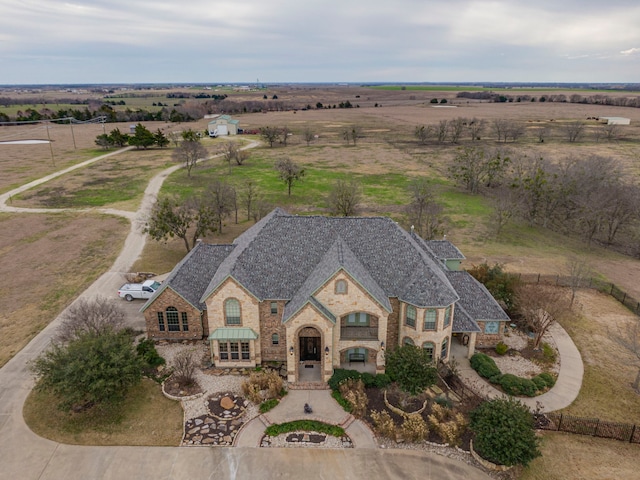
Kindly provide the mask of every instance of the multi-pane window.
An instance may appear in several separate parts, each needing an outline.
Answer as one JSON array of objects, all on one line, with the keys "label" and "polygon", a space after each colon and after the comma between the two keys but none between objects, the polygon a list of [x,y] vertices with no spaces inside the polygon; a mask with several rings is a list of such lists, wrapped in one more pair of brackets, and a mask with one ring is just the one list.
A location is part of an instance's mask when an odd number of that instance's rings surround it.
[{"label": "multi-pane window", "polygon": [[225,309],[226,325],[241,325],[240,306],[239,301],[235,299],[227,299],[225,303]]},{"label": "multi-pane window", "polygon": [[498,334],[499,332],[499,322],[497,321],[487,321],[489,322],[485,322],[485,326],[484,331],[485,334]]},{"label": "multi-pane window", "polygon": [[188,331],[189,329],[188,321],[188,317],[186,312],[181,312],[182,324],[182,330],[184,331]]},{"label": "multi-pane window", "polygon": [[275,314],[274,315],[278,313],[278,306],[277,302],[271,302],[270,305],[270,310],[271,314]]},{"label": "multi-pane window", "polygon": [[423,350],[428,354],[429,360],[433,361],[434,355],[434,351],[435,345],[431,342],[425,342],[422,346]]},{"label": "multi-pane window", "polygon": [[346,320],[346,325],[357,326],[366,326],[370,325],[370,315],[364,312],[355,312],[347,315]]},{"label": "multi-pane window", "polygon": [[228,361],[229,359],[229,346],[227,342],[219,342],[219,356],[221,361]]},{"label": "multi-pane window", "polygon": [[407,305],[406,310],[405,324],[407,325],[415,328],[416,320],[416,309],[415,307],[411,305]]},{"label": "multi-pane window", "polygon": [[158,312],[157,313],[158,321],[158,325],[159,331],[165,331],[165,328],[164,313],[160,311]]},{"label": "multi-pane window", "polygon": [[424,329],[425,331],[430,330],[436,330],[436,325],[437,318],[435,309],[427,309],[425,312],[424,325]]},{"label": "multi-pane window", "polygon": [[441,347],[441,351],[440,355],[441,359],[445,360],[447,358],[448,350],[448,338],[445,338],[442,343]]},{"label": "multi-pane window", "polygon": [[166,316],[168,331],[173,332],[180,331],[180,327],[178,313],[177,309],[174,307],[168,307],[166,310]]},{"label": "multi-pane window", "polygon": [[410,338],[409,337],[405,337],[403,341],[403,344],[406,345],[415,345],[414,341]]},{"label": "multi-pane window", "polygon": [[445,328],[449,326],[451,321],[451,306],[448,306],[445,310],[444,322],[444,326]]},{"label": "multi-pane window", "polygon": [[219,341],[219,355],[220,361],[249,360],[250,360],[250,346],[249,342],[237,342],[231,341],[227,342],[223,341]]},{"label": "multi-pane window", "polygon": [[347,292],[347,282],[344,280],[337,280],[335,284],[335,293],[338,294],[346,294]]},{"label": "multi-pane window", "polygon": [[277,333],[273,333],[275,334],[272,334],[272,345],[278,345],[279,343],[279,335]]}]

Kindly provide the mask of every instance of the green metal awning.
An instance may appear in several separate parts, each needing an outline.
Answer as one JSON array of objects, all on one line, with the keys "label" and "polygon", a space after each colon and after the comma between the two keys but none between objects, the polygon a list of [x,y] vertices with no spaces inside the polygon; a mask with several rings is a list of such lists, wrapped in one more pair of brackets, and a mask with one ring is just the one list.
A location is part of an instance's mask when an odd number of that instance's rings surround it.
[{"label": "green metal awning", "polygon": [[254,340],[258,338],[258,334],[255,333],[251,328],[245,327],[232,328],[230,327],[222,327],[218,328],[211,333],[208,338],[210,340],[226,341],[237,340]]}]

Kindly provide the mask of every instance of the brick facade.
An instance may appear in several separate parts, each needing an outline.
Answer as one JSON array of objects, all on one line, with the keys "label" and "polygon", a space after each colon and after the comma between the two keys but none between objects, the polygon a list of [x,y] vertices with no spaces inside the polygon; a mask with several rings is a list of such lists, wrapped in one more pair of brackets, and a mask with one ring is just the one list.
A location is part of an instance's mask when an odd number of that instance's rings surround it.
[{"label": "brick facade", "polygon": [[[156,340],[173,339],[177,340],[192,339],[201,339],[209,334],[206,322],[206,312],[201,316],[201,312],[186,301],[174,291],[167,287],[156,299],[153,304],[153,308],[145,309],[144,314],[148,338]],[[169,331],[166,316],[166,312],[168,307],[172,307],[178,310],[179,331]],[[164,320],[164,331],[161,331],[159,327],[158,312],[162,312]],[[182,316],[183,312],[187,313],[188,330],[184,331],[183,327]]]},{"label": "brick facade", "polygon": [[[287,358],[286,331],[285,325],[281,322],[285,304],[285,301],[273,301],[277,306],[277,313],[271,314],[271,305],[272,301],[261,301],[259,307],[260,325],[259,338],[261,346],[262,356],[262,362],[274,361],[285,362]],[[273,335],[278,334],[278,345],[273,345]]]}]

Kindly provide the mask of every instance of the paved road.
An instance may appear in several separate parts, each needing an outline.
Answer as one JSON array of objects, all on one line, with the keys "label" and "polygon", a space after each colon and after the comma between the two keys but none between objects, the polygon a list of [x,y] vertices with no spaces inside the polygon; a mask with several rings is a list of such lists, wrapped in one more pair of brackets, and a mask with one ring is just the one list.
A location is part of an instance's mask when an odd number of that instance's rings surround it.
[{"label": "paved road", "polygon": [[[445,480],[490,480],[488,476],[473,467],[438,455],[404,450],[310,449],[175,447],[94,447],[67,445],[43,439],[32,433],[25,424],[22,415],[22,406],[34,383],[28,371],[28,362],[38,356],[48,345],[61,319],[57,317],[23,349],[0,369],[0,480],[16,480],[169,479],[174,480],[207,478],[224,479],[346,479],[350,480],[434,478]],[[90,298],[95,295],[117,290],[122,281],[122,272],[126,272],[141,253],[146,240],[141,221],[150,210],[164,179],[181,166],[174,166],[153,178],[146,190],[139,210],[135,213],[109,210],[113,214],[120,214],[131,220],[131,229],[121,253],[110,270],[98,279],[80,296]],[[35,210],[16,209],[6,205],[7,200],[27,187],[25,186],[0,196],[0,211],[26,212]],[[83,163],[44,178],[51,179],[88,163]],[[132,302],[127,308],[140,307],[140,302]],[[44,182],[36,181],[29,184],[29,188]],[[99,161],[103,156],[90,161]]]}]

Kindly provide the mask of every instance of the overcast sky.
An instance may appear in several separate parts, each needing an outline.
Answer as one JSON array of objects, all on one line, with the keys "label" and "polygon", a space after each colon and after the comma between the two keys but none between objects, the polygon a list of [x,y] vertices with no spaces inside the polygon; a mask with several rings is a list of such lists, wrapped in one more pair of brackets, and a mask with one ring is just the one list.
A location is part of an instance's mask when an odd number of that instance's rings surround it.
[{"label": "overcast sky", "polygon": [[113,83],[211,83],[296,82],[451,82],[492,81],[527,82],[640,82],[640,1],[634,0],[305,0],[0,0],[0,84]]}]

